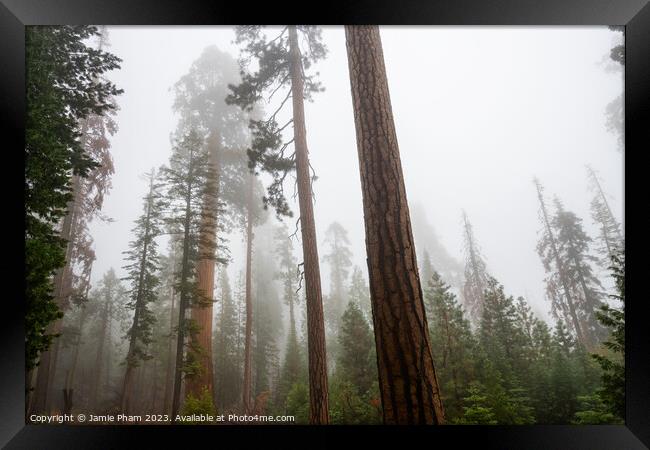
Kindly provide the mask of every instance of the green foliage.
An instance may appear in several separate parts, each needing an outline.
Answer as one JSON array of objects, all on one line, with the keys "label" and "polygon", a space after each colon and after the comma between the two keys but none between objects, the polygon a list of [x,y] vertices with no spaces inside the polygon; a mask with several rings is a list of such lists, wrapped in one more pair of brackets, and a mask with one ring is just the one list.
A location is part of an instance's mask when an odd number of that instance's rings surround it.
[{"label": "green foliage", "polygon": [[607,353],[601,354],[591,354],[602,370],[602,388],[598,391],[598,395],[609,412],[622,421],[625,416],[625,318],[624,314],[625,296],[625,256],[623,248],[612,256],[611,272],[615,280],[617,293],[610,296],[622,303],[622,309],[617,309],[604,304],[596,314],[600,323],[611,330],[611,336],[603,345]]},{"label": "green foliage", "polygon": [[380,424],[382,421],[382,416],[379,399],[378,383],[375,381],[369,390],[361,394],[359,389],[356,385],[349,381],[334,380],[330,392],[331,404],[330,408],[331,424],[364,425]]},{"label": "green foliage", "polygon": [[52,277],[57,269],[65,264],[65,241],[59,238],[56,226],[66,213],[71,196],[71,175],[85,176],[98,165],[86,152],[80,141],[79,123],[91,114],[102,115],[115,106],[109,100],[122,92],[109,82],[100,80],[101,75],[108,71],[119,68],[120,59],[109,53],[87,46],[85,42],[98,34],[97,28],[90,26],[28,26],[26,30],[26,83],[27,107],[25,139],[25,234],[26,314],[25,318],[26,340],[26,367],[28,371],[35,367],[39,355],[49,347],[54,336],[47,331],[47,326],[62,315],[52,296]]},{"label": "green foliage", "polygon": [[[195,397],[190,393],[185,400],[181,415],[185,415],[189,416],[193,414],[198,415],[204,414],[205,415],[210,415],[214,417],[217,415],[217,411],[213,403],[212,397],[208,389],[204,388],[199,398]],[[183,421],[182,424],[196,425],[197,424],[205,424],[205,422],[193,421]]]},{"label": "green foliage", "polygon": [[[237,105],[244,111],[253,112],[268,92],[268,103],[278,91],[286,91],[277,109],[266,119],[251,119],[249,125],[252,135],[252,142],[247,151],[249,158],[249,167],[254,170],[260,169],[272,175],[272,182],[267,188],[267,195],[263,199],[265,206],[271,205],[279,216],[292,216],[291,212],[283,192],[283,183],[288,174],[295,169],[295,154],[284,154],[294,140],[285,141],[282,136],[282,131],[291,124],[292,119],[280,126],[277,121],[278,114],[291,96],[290,52],[289,47],[288,30],[289,26],[284,26],[279,34],[273,38],[267,37],[263,25],[236,26],[236,43],[242,46],[240,61],[242,82],[238,85],[229,85],[231,92],[226,98],[226,104]],[[321,40],[321,30],[316,26],[295,26],[299,34],[308,44],[306,51],[302,52],[300,62],[303,68],[304,98],[310,100],[312,94],[323,90],[315,75],[308,75],[308,70],[313,63],[325,57],[326,49]],[[253,73],[246,72],[253,59],[258,63],[258,70]]]},{"label": "green foliage", "polygon": [[300,382],[294,384],[288,393],[286,403],[286,414],[294,416],[295,423],[300,424],[305,424],[309,423],[309,392],[307,384]]},{"label": "green foliage", "polygon": [[618,424],[624,424],[624,421],[620,418],[611,413],[599,395],[578,396],[579,409],[575,414],[574,419],[572,423],[582,425]]},{"label": "green foliage", "polygon": [[495,425],[498,423],[492,410],[488,404],[484,388],[479,382],[472,382],[468,389],[468,396],[464,398],[463,415],[454,421],[455,424],[464,425]]},{"label": "green foliage", "polygon": [[450,288],[442,279],[438,273],[431,269],[432,273],[424,293],[425,307],[428,320],[431,345],[436,372],[441,391],[446,416],[449,418],[458,416],[461,412],[462,401],[465,391],[473,377],[474,349],[475,343],[471,331],[469,322],[464,316],[464,312]]}]

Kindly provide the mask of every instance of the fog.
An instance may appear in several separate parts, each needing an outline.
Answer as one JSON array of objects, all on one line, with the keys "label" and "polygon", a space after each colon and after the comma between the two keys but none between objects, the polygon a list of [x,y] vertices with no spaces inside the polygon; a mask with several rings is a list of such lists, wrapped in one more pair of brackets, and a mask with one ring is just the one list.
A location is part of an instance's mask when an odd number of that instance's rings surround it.
[{"label": "fog", "polygon": [[[423,212],[449,254],[463,264],[461,210],[467,211],[490,273],[503,283],[508,294],[525,296],[537,313],[546,316],[550,306],[544,298],[544,270],[535,249],[540,228],[536,193],[531,179],[536,175],[545,186],[547,197],[557,194],[568,209],[580,216],[590,236],[597,234],[588,210],[592,195],[588,190],[585,163],[599,172],[616,218],[623,223],[623,154],[617,147],[617,136],[606,129],[605,107],[623,91],[623,72],[609,61],[609,51],[621,36],[605,27],[381,27],[382,42],[410,210]],[[120,69],[109,76],[125,93],[118,97],[117,134],[111,138],[115,173],[102,211],[115,221],[110,223],[93,222],[91,229],[97,258],[92,270],[94,283],[112,266],[122,276],[123,251],[127,249],[134,221],[142,212],[142,199],[148,187],[140,175],[167,162],[171,151],[170,135],[177,127],[177,118],[172,111],[173,95],[170,89],[208,45],[215,45],[237,57],[233,27],[108,27],[110,51],[123,59]],[[318,177],[314,184],[316,228],[320,245],[329,224],[336,220],[348,230],[355,263],[366,272],[362,197],[343,27],[324,27],[323,40],[329,51],[327,58],[314,66],[326,91],[315,95],[313,103],[307,103],[305,112],[311,163]],[[229,236],[232,259],[228,270],[235,275],[245,263],[242,233]],[[328,265],[322,264],[323,289],[328,291]],[[291,232],[295,227],[295,219],[285,219]],[[289,198],[294,214],[298,214],[297,202]],[[293,181],[287,183],[286,193],[293,193]]]}]

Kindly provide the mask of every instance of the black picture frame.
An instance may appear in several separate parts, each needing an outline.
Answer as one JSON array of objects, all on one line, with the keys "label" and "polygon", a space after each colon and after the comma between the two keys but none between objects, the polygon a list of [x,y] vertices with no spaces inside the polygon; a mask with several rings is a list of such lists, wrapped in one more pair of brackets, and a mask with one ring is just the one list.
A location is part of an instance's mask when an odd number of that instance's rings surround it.
[{"label": "black picture frame", "polygon": [[[15,252],[1,257],[3,273],[10,274],[4,281],[16,289],[3,299],[0,334],[0,444],[9,448],[128,448],[138,441],[151,448],[158,444],[199,445],[204,438],[210,447],[224,444],[223,438],[235,439],[238,447],[269,445],[270,439],[303,447],[331,446],[351,433],[362,433],[369,441],[404,446],[417,437],[425,446],[466,448],[533,449],[640,449],[650,447],[650,328],[647,317],[648,296],[644,284],[644,255],[648,254],[644,230],[650,222],[646,215],[648,197],[640,187],[645,166],[641,162],[650,144],[650,4],[643,0],[464,0],[442,2],[371,0],[320,3],[316,5],[269,2],[257,5],[241,2],[153,0],[66,0],[0,0],[0,112],[6,133],[1,138],[5,168],[2,179],[5,184],[5,200],[15,211],[6,214],[14,217],[16,238],[5,235]],[[21,150],[24,146],[25,94],[25,25],[42,24],[167,25],[222,25],[240,23],[281,23],[444,25],[625,25],[625,198],[639,195],[639,203],[627,201],[625,231],[627,244],[626,259],[633,259],[627,268],[626,335],[626,424],[621,426],[541,426],[348,427],[250,426],[215,427],[199,426],[96,426],[26,425],[24,418],[24,305],[23,301],[24,275],[20,263],[25,252],[19,237],[23,207],[21,192],[12,193],[21,183]],[[641,219],[631,217],[640,213]]]}]

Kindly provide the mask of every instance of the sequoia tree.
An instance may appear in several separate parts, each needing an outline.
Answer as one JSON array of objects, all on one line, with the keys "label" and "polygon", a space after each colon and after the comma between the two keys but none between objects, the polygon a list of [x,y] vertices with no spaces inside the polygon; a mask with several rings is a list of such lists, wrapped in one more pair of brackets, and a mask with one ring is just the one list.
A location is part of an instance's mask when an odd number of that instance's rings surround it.
[{"label": "sequoia tree", "polygon": [[379,30],[378,26],[345,26],[346,40],[362,187],[368,269],[384,422],[391,424],[443,424],[444,414],[433,361],[411,227],[407,200]]}]

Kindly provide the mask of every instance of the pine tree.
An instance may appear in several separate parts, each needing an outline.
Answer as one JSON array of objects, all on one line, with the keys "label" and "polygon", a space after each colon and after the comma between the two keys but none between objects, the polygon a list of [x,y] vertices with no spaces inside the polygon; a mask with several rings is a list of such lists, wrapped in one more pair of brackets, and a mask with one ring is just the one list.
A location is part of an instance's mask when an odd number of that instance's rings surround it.
[{"label": "pine tree", "polygon": [[286,398],[293,385],[300,380],[302,368],[302,350],[298,341],[298,333],[295,314],[296,304],[299,299],[297,292],[297,262],[293,254],[293,246],[286,225],[277,228],[275,235],[276,245],[276,251],[279,258],[280,270],[277,275],[283,284],[283,292],[284,300],[289,308],[289,324],[284,361],[282,367],[281,385],[278,394],[279,402],[285,405]]},{"label": "pine tree", "polygon": [[[227,99],[227,103],[236,104],[249,112],[266,92],[270,92],[269,101],[275,93],[284,88],[287,92],[278,109],[265,120],[251,120],[250,125],[253,137],[251,147],[248,151],[251,167],[260,169],[273,175],[273,181],[267,190],[268,196],[264,198],[265,203],[274,206],[279,215],[290,213],[283,191],[283,183],[289,172],[295,168],[299,203],[304,265],[304,273],[307,296],[307,310],[309,337],[310,422],[316,424],[328,424],[327,371],[322,297],[312,195],[312,180],[307,145],[304,112],[304,99],[311,99],[311,94],[322,90],[314,77],[306,74],[312,63],[324,58],[327,50],[321,42],[321,31],[317,26],[284,26],[278,37],[269,40],[260,26],[237,26],[237,43],[244,45],[242,60],[245,64],[254,58],[259,62],[259,70],[253,74],[242,73],[242,84],[231,87],[233,93]],[[276,120],[277,115],[290,97],[292,98],[292,119],[280,128]],[[293,123],[294,138],[283,143],[282,131]],[[298,39],[299,32],[309,43],[306,53],[300,50]],[[292,142],[296,150],[289,156],[285,156],[285,151]]]},{"label": "pine tree", "polygon": [[546,281],[546,294],[551,304],[551,312],[556,319],[562,319],[570,325],[573,332],[580,342],[585,346],[589,341],[588,330],[584,329],[585,325],[581,321],[579,315],[579,302],[569,276],[569,270],[567,266],[567,262],[561,253],[561,244],[558,238],[557,222],[549,212],[543,194],[543,187],[538,179],[534,177],[533,181],[535,185],[540,206],[539,215],[543,228],[540,239],[537,245],[537,250],[547,274]]},{"label": "pine tree", "polygon": [[431,338],[432,352],[437,371],[447,415],[450,420],[460,415],[465,391],[473,377],[472,365],[474,341],[469,322],[464,316],[464,312],[453,293],[437,272],[433,271],[425,290],[425,306],[429,323],[429,330]]},{"label": "pine tree", "polygon": [[130,411],[130,399],[132,395],[134,369],[138,366],[140,361],[144,361],[153,357],[147,353],[147,348],[152,342],[152,330],[155,319],[149,304],[157,301],[157,288],[160,282],[158,274],[159,264],[156,238],[161,234],[161,211],[160,186],[156,184],[156,174],[153,169],[147,176],[149,180],[149,190],[144,200],[144,212],[138,219],[133,231],[134,239],[130,244],[130,249],[125,253],[128,263],[124,268],[129,275],[123,280],[128,280],[131,286],[129,293],[130,299],[127,307],[133,311],[133,322],[126,336],[129,341],[129,347],[125,362],[126,366],[121,398],[121,410],[127,415]]},{"label": "pine tree", "polygon": [[352,253],[349,248],[350,242],[345,228],[337,222],[333,222],[327,229],[325,233],[325,244],[329,244],[329,253],[325,254],[323,258],[330,266],[331,287],[330,288],[329,301],[325,306],[325,316],[326,324],[329,322],[331,328],[338,329],[338,320],[342,315],[345,303],[345,283],[349,274],[349,270],[352,265]]},{"label": "pine tree", "polygon": [[466,257],[465,270],[465,283],[463,287],[463,296],[466,309],[472,322],[477,326],[481,319],[484,300],[484,292],[488,287],[488,275],[486,271],[486,265],[481,254],[470,223],[465,212],[463,210],[463,229],[464,245]]},{"label": "pine tree", "polygon": [[602,402],[606,411],[614,415],[619,421],[623,421],[625,417],[625,318],[624,310],[625,303],[625,253],[621,247],[612,257],[611,271],[616,283],[616,293],[610,296],[621,303],[621,310],[605,304],[596,313],[597,318],[602,325],[608,328],[611,332],[609,339],[602,344],[609,353],[592,355],[602,370],[602,388],[598,391],[598,395]]},{"label": "pine tree", "polygon": [[[174,387],[172,402],[172,417],[174,421],[180,408],[181,378],[199,374],[206,368],[200,363],[205,360],[206,349],[197,344],[196,336],[200,329],[193,320],[187,317],[187,310],[196,304],[205,300],[199,292],[197,281],[198,273],[198,262],[201,256],[199,249],[202,216],[204,212],[202,209],[206,196],[212,194],[212,190],[207,190],[210,167],[209,155],[197,131],[191,130],[174,147],[169,166],[161,169],[162,179],[167,188],[166,195],[169,206],[167,221],[172,233],[180,235],[182,244],[181,266],[177,278],[176,288],[179,294],[179,310]],[[190,339],[186,355],[186,338]],[[212,201],[217,201],[213,196]]]},{"label": "pine tree", "polygon": [[377,26],[345,26],[346,41],[362,188],[367,255],[381,397],[384,422],[398,424],[440,424],[445,420],[433,361],[409,215],[408,204],[402,171],[379,30]]},{"label": "pine tree", "polygon": [[100,386],[103,384],[108,385],[110,381],[107,376],[103,376],[104,372],[110,373],[106,366],[105,361],[110,361],[110,357],[107,358],[107,354],[111,349],[111,324],[116,318],[119,319],[119,306],[124,304],[124,298],[126,295],[126,289],[122,286],[112,267],[103,277],[95,297],[100,304],[97,310],[97,321],[99,328],[97,335],[97,346],[95,352],[94,374],[90,400],[90,404],[95,411],[99,411],[102,406],[101,399],[106,399],[105,390],[100,398]]},{"label": "pine tree", "polygon": [[616,255],[617,251],[623,247],[623,238],[620,227],[613,214],[610,207],[598,176],[594,169],[587,165],[587,172],[591,190],[595,193],[591,203],[591,214],[593,221],[597,226],[599,230],[599,246],[597,249],[601,257],[599,264],[604,268],[609,268],[612,256]]},{"label": "pine tree", "polygon": [[238,351],[237,336],[239,326],[236,305],[233,299],[228,274],[224,265],[219,272],[219,288],[218,302],[220,306],[214,341],[215,359],[215,380],[216,406],[219,411],[232,411],[240,400],[241,384],[241,355]]},{"label": "pine tree", "polygon": [[365,316],[372,330],[372,320],[373,322],[369,289],[365,279],[363,273],[359,267],[355,265],[353,268],[347,297],[351,302],[355,302],[359,305]]},{"label": "pine tree", "polygon": [[577,305],[577,312],[586,341],[584,345],[591,349],[599,339],[604,336],[604,330],[597,321],[595,314],[596,310],[602,305],[602,285],[593,272],[591,264],[597,260],[589,252],[589,246],[592,241],[583,230],[581,220],[573,213],[564,209],[558,198],[555,199],[556,212],[553,222],[557,234],[558,248],[568,281],[573,290]]}]

